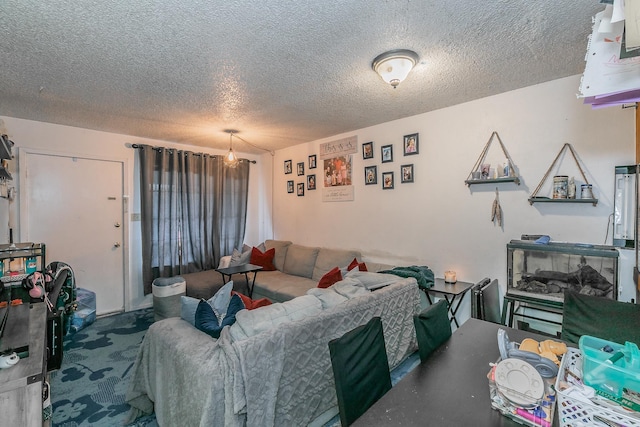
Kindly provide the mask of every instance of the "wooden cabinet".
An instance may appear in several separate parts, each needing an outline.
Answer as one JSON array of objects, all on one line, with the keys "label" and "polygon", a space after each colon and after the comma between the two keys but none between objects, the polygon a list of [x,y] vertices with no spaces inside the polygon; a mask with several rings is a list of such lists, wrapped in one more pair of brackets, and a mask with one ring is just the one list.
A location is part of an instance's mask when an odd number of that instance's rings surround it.
[{"label": "wooden cabinet", "polygon": [[45,303],[23,304],[28,310],[28,323],[12,321],[11,309],[4,334],[26,333],[28,328],[28,356],[23,358],[14,366],[4,369],[0,369],[0,413],[2,425],[28,427],[43,426],[43,384],[46,378],[46,338],[47,308]]}]

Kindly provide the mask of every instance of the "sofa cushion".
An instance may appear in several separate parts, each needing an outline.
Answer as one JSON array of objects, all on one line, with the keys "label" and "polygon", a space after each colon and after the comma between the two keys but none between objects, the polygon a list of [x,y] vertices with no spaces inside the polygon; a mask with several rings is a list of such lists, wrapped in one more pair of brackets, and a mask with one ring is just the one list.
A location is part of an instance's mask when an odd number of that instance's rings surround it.
[{"label": "sofa cushion", "polygon": [[359,271],[367,271],[366,263],[362,262],[358,262],[357,258],[354,258],[351,262],[347,267],[347,270],[350,271],[356,268],[357,266]]},{"label": "sofa cushion", "polygon": [[[316,261],[320,248],[316,247],[309,247],[293,244],[288,247],[283,270],[284,273],[307,278],[312,278]],[[338,264],[335,264],[327,270],[327,271],[336,266]],[[319,280],[322,276],[319,278],[315,280]]]},{"label": "sofa cushion", "polygon": [[254,309],[272,304],[272,302],[266,298],[256,299],[251,299],[250,297],[243,294],[232,291],[232,295],[236,295],[241,298],[245,308],[248,310],[252,310]]},{"label": "sofa cushion", "polygon": [[334,249],[321,248],[318,253],[313,270],[312,279],[319,281],[325,273],[337,266],[339,267],[348,266],[351,261],[355,258],[361,258],[361,254],[357,251]]},{"label": "sofa cushion", "polygon": [[[233,281],[230,281],[223,286],[208,300],[206,302],[211,306],[212,310],[220,322],[223,319],[225,315],[231,299],[231,294],[233,287]],[[195,316],[198,305],[201,299],[194,298],[186,296],[181,296],[181,318],[195,326]]]},{"label": "sofa cushion", "polygon": [[266,297],[274,302],[283,302],[289,300],[298,296],[305,295],[307,290],[316,287],[318,282],[307,278],[286,274],[280,271],[272,271],[266,272],[260,271],[257,276],[253,294],[254,298]]},{"label": "sofa cushion", "polygon": [[236,320],[236,314],[245,307],[241,299],[238,295],[234,295],[230,300],[229,305],[225,309],[226,314],[222,320],[218,319],[211,306],[208,302],[203,299],[199,301],[195,316],[195,327],[200,330],[217,339],[225,326],[229,326],[234,324]]},{"label": "sofa cushion", "polygon": [[342,276],[341,271],[338,267],[334,267],[333,269],[328,272],[322,277],[318,283],[317,288],[327,288],[339,281],[342,280]]},{"label": "sofa cushion", "polygon": [[230,259],[229,266],[235,266],[247,264],[249,263],[251,258],[252,252],[252,248],[248,248],[245,251],[243,247],[243,252],[241,252],[236,249],[234,249]]},{"label": "sofa cushion", "polygon": [[253,247],[251,254],[250,262],[251,264],[263,267],[263,271],[273,271],[276,269],[273,263],[273,258],[275,254],[275,249],[270,249],[262,253],[259,248]]},{"label": "sofa cushion", "polygon": [[275,249],[274,264],[279,271],[283,271],[285,259],[288,247],[293,243],[291,241],[271,240],[265,240],[264,244],[267,249]]},{"label": "sofa cushion", "polygon": [[236,317],[236,322],[233,326],[230,331],[235,340],[253,336],[277,327],[283,323],[301,320],[306,317],[312,316],[322,311],[322,304],[318,298],[312,295],[305,295],[283,303],[274,304],[256,309],[251,311],[247,310],[239,312]]}]

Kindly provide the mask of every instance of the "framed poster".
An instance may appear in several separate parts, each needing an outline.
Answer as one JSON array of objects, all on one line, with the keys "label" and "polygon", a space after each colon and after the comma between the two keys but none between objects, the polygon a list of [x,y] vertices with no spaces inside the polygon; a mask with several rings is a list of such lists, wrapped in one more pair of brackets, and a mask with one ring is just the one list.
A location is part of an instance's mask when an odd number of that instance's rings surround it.
[{"label": "framed poster", "polygon": [[413,134],[407,135],[404,136],[403,147],[403,152],[405,156],[410,155],[419,154],[419,136],[418,132]]},{"label": "framed poster", "polygon": [[393,162],[393,146],[391,145],[386,145],[381,147],[381,151],[382,163]]},{"label": "framed poster", "polygon": [[402,165],[400,169],[401,171],[401,183],[409,183],[414,182],[414,166],[413,164],[409,164],[407,165]]},{"label": "framed poster", "polygon": [[363,143],[362,148],[363,155],[363,159],[370,159],[374,157],[373,148],[373,142],[365,142],[367,143]]},{"label": "framed poster", "polygon": [[365,185],[370,185],[377,184],[377,166],[369,166],[364,168],[365,178]]},{"label": "framed poster", "polygon": [[383,172],[382,175],[382,188],[385,189],[393,189],[394,187],[394,172]]}]

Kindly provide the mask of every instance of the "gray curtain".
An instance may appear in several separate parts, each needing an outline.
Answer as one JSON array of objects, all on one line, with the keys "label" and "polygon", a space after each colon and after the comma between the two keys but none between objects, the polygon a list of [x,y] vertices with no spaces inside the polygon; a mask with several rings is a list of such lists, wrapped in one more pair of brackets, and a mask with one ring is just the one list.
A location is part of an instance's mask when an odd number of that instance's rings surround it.
[{"label": "gray curtain", "polygon": [[211,269],[217,267],[220,257],[231,253],[235,247],[240,247],[244,240],[248,194],[249,162],[243,159],[236,168],[225,167],[222,157],[143,145],[139,145],[142,243],[144,294],[151,293],[151,282],[158,277],[170,277],[175,275]]}]

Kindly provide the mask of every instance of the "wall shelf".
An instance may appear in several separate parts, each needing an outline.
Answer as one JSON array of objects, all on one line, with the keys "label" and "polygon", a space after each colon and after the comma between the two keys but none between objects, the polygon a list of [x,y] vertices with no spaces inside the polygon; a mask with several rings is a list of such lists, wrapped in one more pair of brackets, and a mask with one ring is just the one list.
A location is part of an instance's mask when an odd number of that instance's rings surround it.
[{"label": "wall shelf", "polygon": [[[466,186],[470,186],[476,184],[489,184],[513,182],[520,186],[520,180],[517,174],[512,160],[497,132],[493,131],[489,139],[485,145],[479,157],[474,165],[465,182]],[[481,172],[482,165],[486,159],[490,146],[493,141],[494,137],[498,140],[508,165],[508,176],[501,176],[494,178],[477,179],[473,177],[474,172]]]},{"label": "wall shelf", "polygon": [[514,182],[519,185],[520,181],[519,177],[501,177],[503,178],[487,179],[471,179],[465,180],[465,185],[482,184],[503,183],[510,182]]},{"label": "wall shelf", "polygon": [[540,182],[528,200],[530,204],[542,202],[561,203],[590,203],[594,206],[596,206],[599,200],[595,198],[557,198],[541,197],[537,195],[538,193],[549,176],[554,166],[564,151],[568,149],[572,156],[576,164],[585,183],[585,184],[590,185],[579,162],[576,154],[571,144],[565,143],[551,164]]},{"label": "wall shelf", "polygon": [[531,205],[534,203],[548,202],[553,203],[590,203],[596,206],[599,200],[594,198],[586,199],[556,199],[545,197],[530,197],[528,200]]}]

